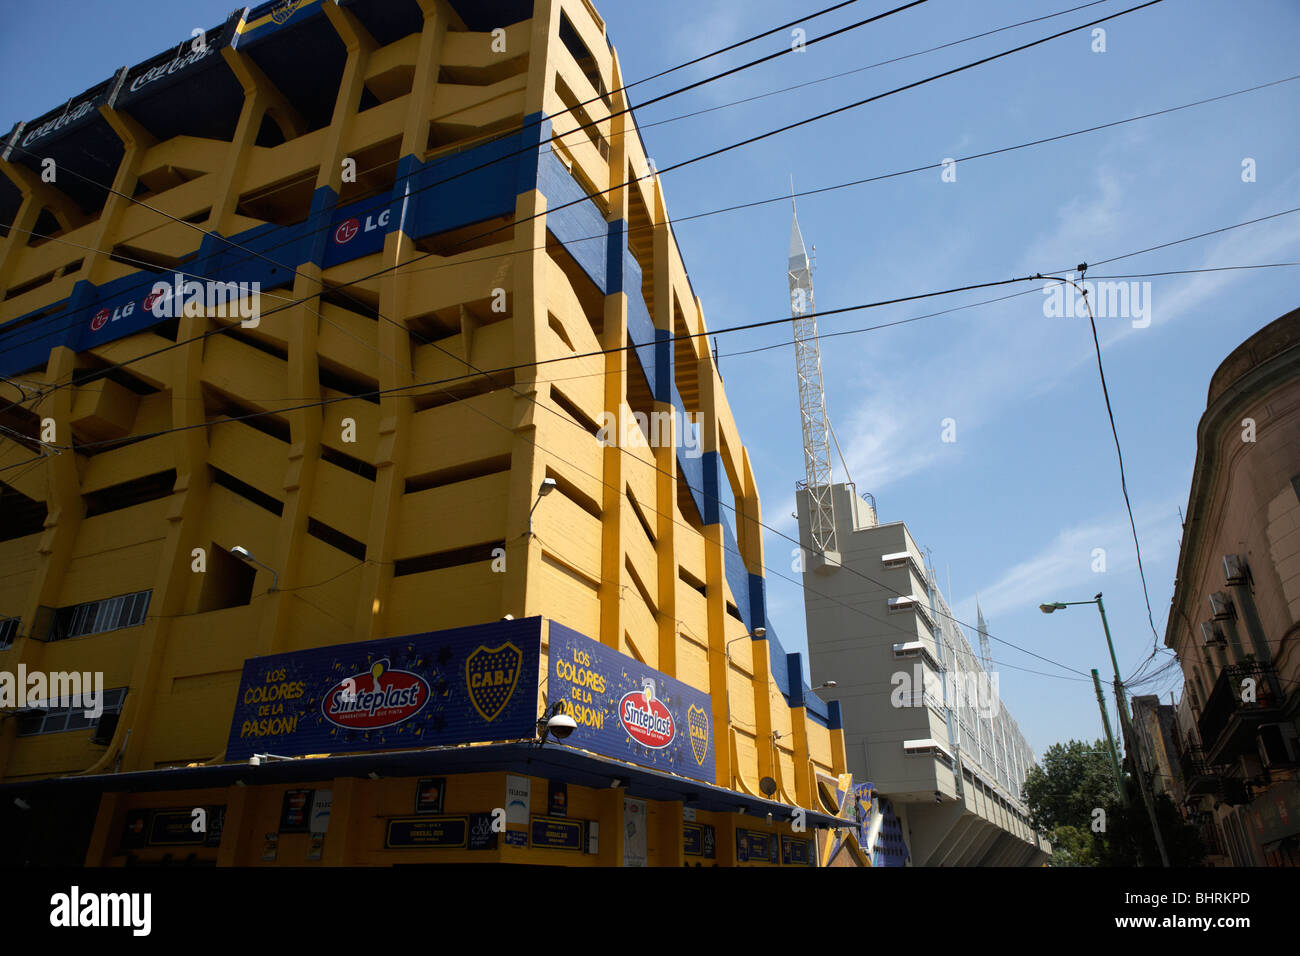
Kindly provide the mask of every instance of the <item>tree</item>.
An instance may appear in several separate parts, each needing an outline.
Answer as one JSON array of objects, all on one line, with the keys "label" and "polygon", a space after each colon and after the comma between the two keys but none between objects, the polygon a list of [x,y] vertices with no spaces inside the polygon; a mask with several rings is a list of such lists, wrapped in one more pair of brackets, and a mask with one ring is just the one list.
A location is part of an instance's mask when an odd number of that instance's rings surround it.
[{"label": "tree", "polygon": [[[1090,743],[1074,740],[1049,747],[1038,766],[1031,768],[1024,783],[1024,798],[1033,827],[1048,834],[1053,846],[1052,866],[1137,866],[1139,847],[1143,865],[1158,866],[1160,859],[1143,799],[1135,778],[1124,776],[1130,804],[1126,809],[1117,791],[1113,769],[1103,740]],[[1204,852],[1194,827],[1186,825],[1166,793],[1156,797],[1156,813],[1172,866],[1193,866],[1201,863]]]},{"label": "tree", "polygon": [[[1142,863],[1148,866],[1160,866],[1160,857],[1147,811],[1137,782],[1131,777],[1126,777],[1130,803],[1127,812],[1115,795],[1107,806],[1108,830],[1098,849],[1096,866],[1135,866],[1139,863],[1135,847],[1141,846]],[[1154,799],[1155,812],[1171,867],[1201,866],[1206,852],[1195,827],[1186,823],[1167,793],[1158,793]]]},{"label": "tree", "polygon": [[1090,833],[1096,807],[1104,808],[1116,794],[1114,775],[1104,743],[1100,740],[1090,743],[1072,740],[1064,744],[1055,744],[1048,748],[1040,763],[1029,770],[1024,785],[1024,801],[1030,812],[1031,824],[1040,831],[1050,831],[1059,826],[1071,827]]},{"label": "tree", "polygon": [[1049,837],[1052,848],[1051,867],[1093,867],[1099,865],[1095,850],[1096,843],[1090,831],[1066,825],[1057,825],[1051,831]]}]

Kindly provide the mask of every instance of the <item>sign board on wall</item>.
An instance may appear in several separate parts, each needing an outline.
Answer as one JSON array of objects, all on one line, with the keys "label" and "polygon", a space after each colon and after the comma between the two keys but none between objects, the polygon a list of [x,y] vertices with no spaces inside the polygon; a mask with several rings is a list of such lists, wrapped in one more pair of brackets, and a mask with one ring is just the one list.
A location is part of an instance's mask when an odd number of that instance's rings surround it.
[{"label": "sign board on wall", "polygon": [[449,816],[427,816],[396,818],[388,820],[385,847],[390,849],[403,848],[466,848],[468,844],[469,820],[467,815]]},{"label": "sign board on wall", "polygon": [[[226,806],[222,805],[214,806],[132,810],[127,812],[120,845],[123,850],[148,847],[219,846],[223,830]],[[204,810],[202,815],[195,815],[195,809]]]},{"label": "sign board on wall", "polygon": [[309,823],[309,830],[314,834],[323,834],[328,831],[332,799],[332,790],[316,790],[313,799]]},{"label": "sign board on wall", "polygon": [[712,825],[699,823],[683,823],[684,855],[712,859],[716,857],[716,831]]},{"label": "sign board on wall", "polygon": [[625,830],[624,851],[624,866],[633,867],[647,867],[647,804],[643,801],[624,797],[624,824]]},{"label": "sign board on wall", "polygon": [[340,645],[246,660],[229,735],[227,757],[237,761],[264,752],[286,755],[386,750],[533,737],[535,730],[541,617],[535,617],[410,636]]},{"label": "sign board on wall", "polygon": [[715,779],[710,696],[553,621],[550,626],[548,685],[555,701],[565,701],[566,711],[578,725],[565,744],[633,763],[711,782]]},{"label": "sign board on wall", "polygon": [[194,36],[187,38],[178,45],[131,68],[119,91],[115,106],[119,108],[130,105],[139,98],[167,86],[180,77],[204,70],[207,66],[222,62],[221,49],[229,44],[235,33],[239,18],[233,15],[223,24],[204,31],[201,37]]},{"label": "sign board on wall", "polygon": [[508,824],[528,824],[530,817],[531,787],[531,778],[514,775],[506,775],[506,819]]}]

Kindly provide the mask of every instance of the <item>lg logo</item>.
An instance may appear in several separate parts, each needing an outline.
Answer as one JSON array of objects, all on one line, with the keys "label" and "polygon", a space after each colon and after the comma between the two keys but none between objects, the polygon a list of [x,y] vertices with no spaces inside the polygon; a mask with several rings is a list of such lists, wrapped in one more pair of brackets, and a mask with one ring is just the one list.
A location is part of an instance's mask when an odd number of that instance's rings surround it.
[{"label": "lg logo", "polygon": [[375,217],[367,215],[363,226],[360,220],[355,217],[350,218],[339,224],[334,231],[334,242],[340,245],[348,243],[359,233],[364,232],[368,233],[376,229],[384,228],[388,225],[390,217],[390,211],[386,210]]},{"label": "lg logo", "polygon": [[342,244],[349,242],[356,235],[359,230],[359,221],[355,218],[350,218],[338,226],[335,232],[334,237],[335,243]]},{"label": "lg logo", "polygon": [[100,331],[107,323],[133,315],[135,305],[133,301],[115,307],[111,310],[106,307],[99,310],[92,318],[90,325],[92,331]]}]

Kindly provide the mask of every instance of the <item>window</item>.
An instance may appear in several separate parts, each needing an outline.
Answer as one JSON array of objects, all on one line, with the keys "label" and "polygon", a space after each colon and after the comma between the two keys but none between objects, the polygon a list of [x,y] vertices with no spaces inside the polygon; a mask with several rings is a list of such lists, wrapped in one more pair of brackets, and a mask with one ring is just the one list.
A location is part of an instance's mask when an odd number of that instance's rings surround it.
[{"label": "window", "polygon": [[9,648],[17,635],[21,619],[17,617],[9,617],[11,618],[0,619],[0,651]]},{"label": "window", "polygon": [[40,703],[34,705],[18,717],[17,736],[29,736],[85,729],[97,726],[104,715],[121,713],[127,688],[118,688],[102,691],[102,715],[98,718],[87,717],[85,713],[89,706],[83,703],[79,694],[52,704]]},{"label": "window", "polygon": [[68,639],[135,626],[144,622],[152,591],[147,590],[134,593],[58,609],[54,611],[46,639],[50,641]]}]

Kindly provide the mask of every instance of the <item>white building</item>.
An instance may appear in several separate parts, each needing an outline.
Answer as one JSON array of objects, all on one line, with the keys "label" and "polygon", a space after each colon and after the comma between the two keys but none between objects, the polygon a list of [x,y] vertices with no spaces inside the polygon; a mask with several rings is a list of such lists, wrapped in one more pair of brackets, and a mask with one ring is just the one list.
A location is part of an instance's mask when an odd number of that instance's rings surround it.
[{"label": "white building", "polygon": [[951,612],[905,523],[878,524],[873,504],[858,496],[851,483],[832,486],[836,552],[824,559],[811,548],[809,498],[806,488],[798,492],[800,539],[807,554],[804,573],[806,618],[813,687],[833,679],[841,705],[848,764],[856,780],[872,782],[879,793],[890,798],[901,822],[912,865],[1039,865],[1051,847],[1032,830],[1021,797],[1022,783],[1035,758],[1016,723],[1000,701],[996,666],[984,667]]}]

